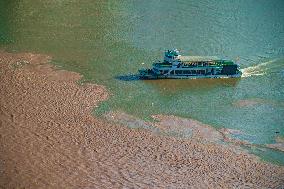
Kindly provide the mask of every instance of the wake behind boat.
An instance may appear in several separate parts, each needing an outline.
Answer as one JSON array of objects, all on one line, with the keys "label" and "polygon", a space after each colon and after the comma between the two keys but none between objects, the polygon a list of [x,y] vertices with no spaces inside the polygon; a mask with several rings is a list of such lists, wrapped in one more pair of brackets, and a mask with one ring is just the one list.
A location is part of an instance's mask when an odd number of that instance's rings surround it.
[{"label": "wake behind boat", "polygon": [[239,69],[239,65],[230,60],[221,59],[215,56],[180,56],[178,49],[170,50],[165,51],[165,54],[163,62],[159,62],[153,63],[153,69],[143,69],[139,70],[139,77],[142,79],[167,79],[165,78],[174,79],[185,79],[208,78],[234,78],[241,77],[242,73]]}]

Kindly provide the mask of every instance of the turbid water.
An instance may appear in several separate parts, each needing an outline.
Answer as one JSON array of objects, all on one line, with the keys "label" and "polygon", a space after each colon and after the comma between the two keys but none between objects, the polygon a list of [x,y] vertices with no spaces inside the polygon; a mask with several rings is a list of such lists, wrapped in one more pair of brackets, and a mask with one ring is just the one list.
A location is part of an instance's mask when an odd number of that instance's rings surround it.
[{"label": "turbid water", "polygon": [[[284,21],[284,2],[280,0],[267,1],[263,0],[235,1],[188,1],[184,0],[176,1],[111,1],[69,1],[65,0],[39,1],[34,0],[20,1],[16,0],[9,2],[0,1],[0,46],[10,51],[29,51],[49,54],[54,57],[53,62],[65,69],[76,71],[84,75],[84,80],[105,85],[113,95],[109,100],[101,104],[96,113],[102,113],[109,110],[122,111],[138,117],[146,119],[153,114],[170,114],[193,118],[218,128],[224,127],[241,130],[244,134],[235,137],[257,144],[263,144],[275,143],[275,136],[284,136]],[[152,62],[163,57],[163,50],[174,47],[180,49],[182,54],[191,55],[214,55],[235,60],[241,65],[244,73],[241,79],[219,79],[142,81],[130,76],[142,67],[150,67]],[[267,150],[254,152],[270,160],[283,163],[284,154],[279,152]]]}]

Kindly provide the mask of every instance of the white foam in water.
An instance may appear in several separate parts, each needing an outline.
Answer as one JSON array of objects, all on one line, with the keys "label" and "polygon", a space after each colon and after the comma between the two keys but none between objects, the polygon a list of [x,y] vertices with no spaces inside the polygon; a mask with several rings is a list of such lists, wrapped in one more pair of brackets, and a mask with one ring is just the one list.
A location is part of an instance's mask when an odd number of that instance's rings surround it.
[{"label": "white foam in water", "polygon": [[243,69],[241,69],[242,73],[242,77],[247,77],[256,76],[265,75],[266,73],[265,71],[268,69],[267,66],[272,63],[276,61],[276,59],[272,60],[265,62],[262,63],[257,65],[248,67]]}]

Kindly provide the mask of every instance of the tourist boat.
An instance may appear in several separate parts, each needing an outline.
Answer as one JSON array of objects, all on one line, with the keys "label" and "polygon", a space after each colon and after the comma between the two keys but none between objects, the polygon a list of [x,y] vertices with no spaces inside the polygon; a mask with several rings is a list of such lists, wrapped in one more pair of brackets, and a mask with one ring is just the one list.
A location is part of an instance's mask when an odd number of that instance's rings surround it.
[{"label": "tourist boat", "polygon": [[186,79],[209,78],[236,78],[241,77],[242,73],[239,69],[239,65],[230,60],[226,60],[213,56],[181,56],[178,50],[174,49],[175,50],[169,50],[165,51],[165,54],[163,62],[157,62],[153,63],[153,69],[145,69],[139,70],[139,78],[144,79]]}]

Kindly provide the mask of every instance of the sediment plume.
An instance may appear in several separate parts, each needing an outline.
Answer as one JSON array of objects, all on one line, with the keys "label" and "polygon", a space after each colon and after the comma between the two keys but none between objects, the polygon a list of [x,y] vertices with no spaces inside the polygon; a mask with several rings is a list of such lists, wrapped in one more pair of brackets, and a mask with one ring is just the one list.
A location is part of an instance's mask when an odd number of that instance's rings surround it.
[{"label": "sediment plume", "polygon": [[275,139],[275,142],[277,143],[271,144],[267,144],[267,147],[271,148],[284,152],[284,138],[279,136],[278,135]]},{"label": "sediment plume", "polygon": [[244,99],[240,100],[236,102],[235,102],[232,104],[238,107],[246,107],[253,106],[261,104],[263,104],[266,102],[262,99]]},{"label": "sediment plume", "polygon": [[[256,157],[241,151],[237,151],[229,146],[219,144],[216,139],[201,143],[200,136],[221,137],[217,134],[212,135],[208,125],[205,133],[188,138],[180,138],[168,135],[161,135],[149,129],[123,127],[123,123],[117,124],[92,115],[93,108],[100,102],[107,99],[108,95],[106,88],[100,85],[90,84],[77,85],[78,81],[81,77],[79,74],[56,69],[48,63],[50,57],[42,55],[27,53],[14,54],[1,51],[0,56],[0,166],[0,188],[156,188],[279,188],[284,187],[284,167],[258,161]],[[179,124],[179,119],[172,116],[163,117],[158,116],[160,123],[155,126],[161,130],[168,130],[172,123]],[[187,123],[189,128],[198,128],[197,123]]]}]

